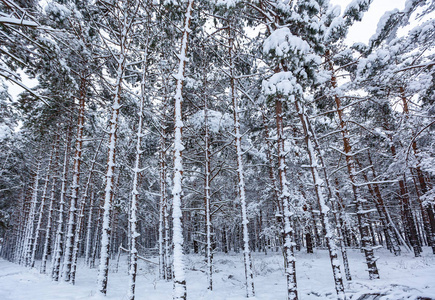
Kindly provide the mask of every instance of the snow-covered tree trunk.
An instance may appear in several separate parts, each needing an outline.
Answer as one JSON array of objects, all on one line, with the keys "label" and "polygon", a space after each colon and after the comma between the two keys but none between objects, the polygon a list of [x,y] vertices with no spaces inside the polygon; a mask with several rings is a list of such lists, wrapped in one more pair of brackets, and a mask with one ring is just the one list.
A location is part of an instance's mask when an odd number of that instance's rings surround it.
[{"label": "snow-covered tree trunk", "polygon": [[[348,281],[352,280],[347,253],[346,246],[345,238],[346,238],[344,230],[344,222],[343,217],[344,213],[343,208],[340,202],[339,192],[336,189],[335,193],[336,197],[333,208],[335,212],[336,211],[334,215],[338,234],[338,237],[340,241],[340,247],[342,255],[343,264],[345,272],[346,278]],[[331,199],[332,197],[332,186],[329,186],[331,193]],[[337,177],[336,179],[337,183],[338,181]]]},{"label": "snow-covered tree trunk", "polygon": [[170,228],[169,219],[170,221],[170,216],[168,199],[166,196],[166,202],[165,200],[163,208],[164,224],[164,243],[165,251],[164,249],[165,255],[165,279],[168,280],[172,278],[173,274],[172,270],[171,255]]},{"label": "snow-covered tree trunk", "polygon": [[[112,11],[108,13],[109,18],[114,18],[118,27],[114,32],[116,32],[115,40],[111,41],[117,48],[118,52],[116,53],[108,49],[111,53],[113,58],[117,63],[116,68],[114,88],[114,99],[113,101],[110,121],[107,169],[105,179],[105,187],[103,211],[99,270],[97,287],[100,294],[105,295],[107,291],[107,287],[110,255],[112,215],[113,200],[115,191],[115,152],[117,141],[117,134],[119,114],[121,106],[122,89],[124,74],[127,64],[127,56],[129,53],[131,45],[131,36],[132,27],[136,20],[135,18],[140,6],[138,2],[121,1],[118,5],[111,7]],[[114,20],[109,20],[110,24]]]},{"label": "snow-covered tree trunk", "polygon": [[12,261],[19,264],[20,258],[20,252],[22,244],[21,243],[24,231],[25,225],[24,219],[25,203],[25,185],[20,193],[21,194],[18,201],[18,213],[19,211],[18,217],[17,215],[18,220],[16,228],[16,239],[14,245],[14,252],[12,257]]},{"label": "snow-covered tree trunk", "polygon": [[130,252],[129,277],[128,300],[135,300],[135,293],[137,269],[138,254],[137,247],[137,238],[139,235],[137,227],[138,226],[137,221],[138,199],[139,193],[137,189],[138,187],[138,176],[142,170],[139,168],[141,155],[143,152],[141,145],[143,134],[143,116],[146,97],[146,79],[147,63],[148,39],[147,39],[144,50],[145,56],[143,64],[141,87],[141,93],[138,116],[139,116],[136,143],[135,163],[133,171],[132,196],[130,206],[130,217],[129,221],[130,225]]},{"label": "snow-covered tree trunk", "polygon": [[71,193],[69,209],[69,216],[67,226],[66,242],[62,278],[64,282],[70,282],[71,276],[71,272],[73,261],[74,239],[75,229],[77,225],[77,220],[76,213],[79,194],[80,172],[82,151],[85,107],[86,92],[87,86],[87,80],[83,74],[81,78],[78,115],[76,138],[73,171],[73,175],[71,189]]},{"label": "snow-covered tree trunk", "polygon": [[28,209],[30,208],[30,204],[27,198],[28,198],[27,193],[28,195],[28,187],[26,186],[23,191],[22,198],[22,204],[20,218],[20,235],[18,240],[17,241],[16,262],[19,264],[24,264],[25,262],[25,249],[26,233],[27,227]]},{"label": "snow-covered tree trunk", "polygon": [[[420,204],[424,227],[427,235],[428,246],[432,247],[433,254],[435,254],[435,220],[434,211],[432,207],[432,204],[428,201],[421,202],[419,195],[418,198]],[[426,178],[420,166],[420,160],[419,158],[417,164],[415,167],[417,177],[421,195],[425,195],[428,191],[428,185],[426,181]],[[409,111],[408,100],[405,94],[404,88],[400,86],[400,97],[402,101],[403,112],[407,120],[409,117]],[[417,143],[414,139],[411,144],[413,151],[415,156],[418,157],[419,151],[417,145]],[[430,179],[427,180],[430,181]]]},{"label": "snow-covered tree trunk", "polygon": [[[369,227],[367,215],[363,207],[363,200],[359,190],[358,189],[358,184],[355,176],[356,172],[354,159],[352,155],[352,147],[350,142],[346,124],[343,117],[343,109],[341,105],[341,100],[336,94],[334,98],[336,106],[336,110],[338,117],[342,135],[342,138],[348,173],[352,188],[356,210],[359,231],[361,236],[361,243],[362,249],[365,255],[367,265],[370,279],[379,279],[379,274],[374,255],[374,251],[372,247],[369,235]],[[335,76],[333,76],[331,81],[334,88],[337,86]]]},{"label": "snow-covered tree trunk", "polygon": [[282,203],[283,211],[283,242],[284,264],[287,283],[287,300],[297,300],[298,298],[296,276],[296,269],[294,251],[294,230],[292,226],[291,217],[293,213],[290,210],[290,193],[289,184],[287,180],[286,170],[287,168],[285,160],[284,137],[283,115],[282,104],[282,99],[277,98],[275,102],[275,112],[277,128],[277,144],[278,168],[278,173],[280,188],[280,202]]},{"label": "snow-covered tree trunk", "polygon": [[[45,236],[43,252],[40,270],[41,273],[44,274],[46,273],[46,269],[48,257],[48,253],[51,242],[52,228],[54,206],[55,196],[56,183],[57,181],[56,175],[53,175],[51,186],[50,197],[50,202],[48,211],[47,222],[45,232]],[[57,157],[56,160],[57,162]]]},{"label": "snow-covered tree trunk", "polygon": [[331,206],[333,213],[337,234],[337,238],[336,238],[339,242],[346,279],[349,281],[352,280],[350,270],[346,247],[345,246],[343,233],[341,223],[342,225],[342,209],[338,202],[338,199],[334,197],[337,195],[338,197],[338,193],[334,193],[333,188],[331,184],[330,179],[322,152],[317,137],[316,133],[311,123],[307,117],[307,128],[310,133],[316,149],[320,164],[320,167],[323,171],[326,186],[328,194],[328,200]]},{"label": "snow-covered tree trunk", "polygon": [[[77,216],[77,222],[74,234],[74,241],[72,259],[72,264],[70,278],[71,283],[75,285],[75,279],[77,267],[78,254],[79,250],[80,240],[84,215],[86,203],[88,197],[92,182],[92,175],[93,175],[96,162],[99,151],[103,141],[102,138],[95,152],[90,168],[84,191],[80,201],[79,212]],[[90,216],[92,209],[90,206]]]},{"label": "snow-covered tree trunk", "polygon": [[281,203],[279,200],[279,190],[275,175],[273,160],[273,150],[272,152],[273,147],[271,141],[271,137],[268,126],[267,125],[267,120],[266,115],[262,112],[262,117],[264,128],[266,147],[266,158],[268,162],[269,173],[269,177],[271,182],[274,198],[274,200],[276,208],[276,213],[282,215],[283,211]]},{"label": "snow-covered tree trunk", "polygon": [[213,255],[211,231],[212,227],[211,218],[211,209],[210,205],[211,197],[210,193],[211,171],[210,146],[210,140],[208,118],[208,108],[207,97],[204,100],[204,119],[205,133],[204,137],[205,143],[204,151],[205,155],[205,163],[204,161],[205,169],[205,174],[204,195],[205,213],[206,235],[206,253],[207,267],[206,271],[207,275],[208,289],[213,291],[213,282],[212,275],[213,273],[212,256]]},{"label": "snow-covered tree trunk", "polygon": [[32,253],[31,258],[31,267],[34,267],[36,251],[38,244],[42,221],[45,207],[47,198],[47,195],[49,187],[49,183],[51,178],[52,164],[53,157],[55,150],[53,145],[53,148],[50,154],[49,162],[48,163],[46,176],[44,180],[43,194],[42,195],[40,207],[39,212],[38,220],[35,231],[35,237],[34,237]]},{"label": "snow-covered tree trunk", "polygon": [[41,164],[40,159],[38,159],[34,181],[32,189],[32,196],[30,206],[29,215],[27,221],[25,241],[24,248],[24,255],[25,266],[31,266],[32,249],[34,236],[34,222],[36,213],[36,209],[38,197],[38,191],[40,176],[40,172]]},{"label": "snow-covered tree trunk", "polygon": [[90,265],[91,245],[92,225],[92,218],[94,206],[94,193],[93,190],[90,196],[90,201],[89,208],[88,217],[86,225],[86,234],[85,253],[85,262],[89,267]]},{"label": "snow-covered tree trunk", "polygon": [[48,253],[51,242],[53,216],[55,200],[56,184],[58,177],[57,170],[59,162],[59,155],[58,151],[59,145],[59,136],[57,135],[55,144],[54,148],[53,159],[54,161],[52,169],[53,169],[51,179],[52,180],[49,201],[49,205],[47,218],[47,222],[45,230],[45,235],[43,251],[40,269],[40,273],[45,274],[46,272],[46,268],[48,257]]},{"label": "snow-covered tree trunk", "polygon": [[[372,184],[367,184],[368,188],[374,199],[375,203],[377,209],[379,214],[379,218],[381,222],[384,233],[387,246],[388,249],[393,251],[396,256],[400,255],[401,251],[398,241],[394,233],[394,229],[388,217],[388,212],[383,200],[383,198],[378,184],[375,182]],[[368,153],[369,164],[370,164],[373,175],[373,179],[377,177],[373,164],[370,153]],[[369,182],[369,178],[365,172],[361,172],[366,182]],[[359,164],[357,158],[356,160]]]},{"label": "snow-covered tree trunk", "polygon": [[110,123],[107,168],[105,179],[105,190],[102,223],[102,230],[98,282],[98,291],[102,294],[106,295],[107,287],[108,273],[110,254],[111,216],[113,195],[114,191],[115,154],[116,143],[117,137],[116,133],[118,126],[118,121],[122,88],[122,81],[124,74],[125,65],[126,61],[125,44],[121,44],[121,51],[118,60],[118,66],[116,76],[115,95],[112,107]]},{"label": "snow-covered tree trunk", "polygon": [[169,255],[167,247],[169,247],[168,238],[169,230],[165,230],[169,228],[168,220],[167,205],[167,192],[166,177],[167,173],[166,158],[166,113],[167,99],[164,95],[163,101],[160,131],[159,168],[160,201],[159,202],[159,275],[160,279],[169,279],[168,268],[169,267],[168,262]]},{"label": "snow-covered tree trunk", "polygon": [[159,155],[159,176],[160,190],[159,213],[159,275],[160,279],[165,279],[166,260],[165,259],[164,242],[165,227],[164,216],[164,207],[166,204],[166,180],[164,155],[165,151],[165,146],[164,137],[161,137]]},{"label": "snow-covered tree trunk", "polygon": [[182,215],[181,207],[182,205],[182,177],[183,171],[182,152],[184,148],[182,140],[182,130],[183,126],[182,115],[183,90],[185,66],[187,61],[187,55],[188,41],[190,30],[194,0],[189,0],[188,2],[184,20],[183,34],[181,44],[180,52],[178,56],[179,61],[177,73],[173,76],[176,78],[176,89],[174,99],[174,123],[175,121],[174,129],[175,133],[174,142],[174,164],[173,187],[172,193],[173,197],[173,209],[172,213],[173,223],[173,264],[174,284],[173,299],[181,299],[186,300],[187,296],[183,254]]},{"label": "snow-covered tree trunk", "polygon": [[[401,179],[399,179],[399,186],[400,198],[402,206],[402,210],[405,232],[413,249],[415,257],[421,256],[421,247],[419,243],[418,236],[417,227],[416,229],[414,218],[411,207],[410,202],[409,194],[406,182],[405,174],[402,174]],[[396,151],[394,145],[391,146],[393,156],[396,156]]]},{"label": "snow-covered tree trunk", "polygon": [[243,162],[243,152],[241,143],[242,137],[240,130],[238,97],[237,92],[234,56],[234,31],[229,24],[228,27],[229,36],[228,41],[228,59],[230,82],[230,99],[233,107],[234,129],[234,138],[235,142],[237,166],[238,186],[238,192],[240,201],[242,221],[243,247],[245,276],[246,297],[255,297],[255,292],[252,267],[252,261],[249,240],[247,208],[245,188],[245,182]]},{"label": "snow-covered tree trunk", "polygon": [[329,222],[328,213],[330,210],[325,201],[322,187],[323,185],[323,180],[319,177],[317,155],[316,155],[312,139],[314,134],[311,130],[309,119],[305,112],[303,104],[299,101],[295,101],[295,107],[301,121],[305,137],[305,141],[310,162],[310,166],[312,174],[316,196],[318,202],[321,224],[322,222],[323,231],[329,253],[337,297],[337,299],[342,300],[346,299],[341,271],[334,239],[334,235]]},{"label": "snow-covered tree trunk", "polygon": [[101,199],[97,198],[97,217],[96,224],[93,228],[93,240],[92,245],[90,248],[92,251],[90,259],[89,265],[90,269],[95,267],[95,262],[98,256],[98,252],[100,251],[101,238],[102,234],[102,218],[103,212],[104,198]]},{"label": "snow-covered tree trunk", "polygon": [[68,168],[69,161],[70,137],[70,128],[68,131],[65,147],[64,159],[63,164],[63,169],[61,177],[61,186],[59,206],[58,214],[57,229],[56,233],[55,238],[54,248],[52,258],[52,273],[52,280],[57,281],[59,280],[61,260],[63,252],[63,242],[64,238],[63,225],[64,221],[63,218],[65,202],[66,192],[66,187]]}]

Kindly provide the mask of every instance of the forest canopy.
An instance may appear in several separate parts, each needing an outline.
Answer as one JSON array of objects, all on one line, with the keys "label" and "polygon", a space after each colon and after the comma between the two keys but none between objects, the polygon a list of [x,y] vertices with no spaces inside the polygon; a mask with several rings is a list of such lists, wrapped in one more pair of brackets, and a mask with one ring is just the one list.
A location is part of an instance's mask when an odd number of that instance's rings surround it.
[{"label": "forest canopy", "polygon": [[[213,253],[242,252],[247,298],[256,295],[251,253],[282,250],[288,299],[299,299],[296,279],[295,250],[328,249],[338,299],[346,299],[345,280],[350,280],[346,249],[359,248],[370,279],[380,278],[374,250],[382,246],[399,257],[404,248],[419,257],[426,245],[435,253],[434,185],[435,175],[435,3],[430,0],[407,0],[404,8],[387,11],[378,22],[377,29],[367,43],[346,43],[350,27],[363,19],[373,0],[354,0],[342,9],[325,0],[128,0],[66,1],[0,0],[0,253],[3,258],[32,268],[40,260],[40,272],[48,275],[55,281],[75,282],[78,259],[83,259],[91,268],[98,267],[98,292],[104,296],[110,283],[109,262],[120,252],[129,254],[129,299],[134,299],[138,259],[150,254],[159,256],[159,278],[174,281],[173,299],[187,299],[184,255],[201,252],[206,258],[207,289],[213,290]],[[20,86],[24,91],[14,100],[8,89],[10,85]],[[37,84],[30,88],[24,78],[34,79]]]}]

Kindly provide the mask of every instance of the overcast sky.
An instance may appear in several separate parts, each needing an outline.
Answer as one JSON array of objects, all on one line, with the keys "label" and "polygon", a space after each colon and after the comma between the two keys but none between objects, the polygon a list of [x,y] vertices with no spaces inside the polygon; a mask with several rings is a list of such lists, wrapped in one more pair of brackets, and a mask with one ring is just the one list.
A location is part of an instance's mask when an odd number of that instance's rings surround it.
[{"label": "overcast sky", "polygon": [[[404,8],[406,0],[373,0],[369,10],[365,13],[362,22],[358,22],[353,25],[349,32],[349,35],[347,41],[349,44],[353,44],[355,42],[360,42],[367,43],[369,39],[376,31],[378,21],[383,14],[387,11],[393,10],[394,8],[402,9]],[[330,3],[336,5],[340,5],[342,13],[346,7],[352,0],[330,0]]]}]

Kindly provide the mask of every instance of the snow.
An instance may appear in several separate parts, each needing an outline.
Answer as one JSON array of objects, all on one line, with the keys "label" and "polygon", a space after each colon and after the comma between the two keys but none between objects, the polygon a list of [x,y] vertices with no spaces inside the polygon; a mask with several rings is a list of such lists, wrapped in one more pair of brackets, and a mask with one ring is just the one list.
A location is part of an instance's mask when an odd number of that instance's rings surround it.
[{"label": "snow", "polygon": [[295,36],[291,33],[289,28],[284,27],[273,31],[268,38],[265,39],[263,46],[263,52],[266,54],[273,50],[274,50],[276,55],[281,57],[285,56],[289,53],[291,54],[297,52],[301,54],[307,53],[310,49],[310,47],[306,41],[297,36]]},{"label": "snow", "polygon": [[217,6],[223,6],[228,8],[235,7],[238,2],[240,2],[240,0],[217,0],[216,3]]},{"label": "snow", "polygon": [[185,273],[183,248],[182,223],[181,199],[182,193],[182,177],[183,167],[182,152],[184,148],[182,140],[182,130],[183,126],[182,117],[182,106],[183,96],[182,94],[185,65],[188,60],[186,56],[188,45],[190,19],[192,18],[193,0],[189,0],[185,15],[182,41],[179,56],[178,71],[175,77],[177,80],[176,85],[174,109],[175,122],[174,129],[174,162],[173,185],[172,193],[173,197],[173,210],[172,214],[173,224],[173,272],[174,284],[173,293],[174,299],[182,299],[186,297],[185,282]]},{"label": "snow", "polygon": [[3,140],[12,136],[12,131],[9,126],[8,126],[5,124],[0,124],[0,141],[4,141]]},{"label": "snow", "polygon": [[[325,35],[326,37],[327,40],[343,27],[345,26],[345,20],[341,17],[339,16],[334,18],[330,25],[327,29],[327,31]],[[334,14],[337,12],[333,12]],[[339,6],[338,9],[339,10]],[[338,12],[339,15],[339,11]]]},{"label": "snow", "polygon": [[[207,119],[209,130],[214,133],[218,133],[221,130],[227,130],[233,126],[233,121],[230,115],[226,113],[222,114],[221,112],[213,110],[207,109]],[[195,129],[199,131],[204,125],[205,119],[205,115],[204,110],[200,110],[189,118],[190,123],[192,124]]]},{"label": "snow", "polygon": [[[371,0],[353,0],[346,8],[344,12],[344,15],[350,14],[353,11],[357,11],[360,9],[358,8],[366,7],[373,1]],[[364,13],[362,12],[361,11],[359,18],[361,20]]]},{"label": "snow", "polygon": [[393,15],[398,14],[399,10],[397,8],[390,11],[385,12],[378,22],[376,32],[370,39],[370,41],[374,41],[374,40],[378,39],[382,32],[386,27],[389,20]]},{"label": "snow", "polygon": [[47,15],[51,15],[55,17],[56,17],[57,20],[61,21],[67,18],[71,15],[71,11],[66,7],[65,6],[55,2],[50,2],[44,7],[44,11]]},{"label": "snow", "polygon": [[19,25],[33,27],[37,27],[38,25],[36,22],[20,19],[8,17],[2,17],[4,16],[0,17],[0,24],[6,24]]},{"label": "snow", "polygon": [[[273,95],[277,93],[285,96],[289,96],[300,95],[303,93],[302,88],[297,82],[297,80],[294,76],[292,72],[279,72],[271,76],[268,80],[264,80],[262,84],[263,90],[265,95]],[[290,100],[294,99],[290,96]]]},{"label": "snow", "polygon": [[[387,293],[391,296],[382,299],[414,299],[418,296],[434,297],[435,293],[435,259],[429,248],[425,248],[422,257],[415,258],[412,253],[396,257],[385,249],[377,250],[376,255],[381,257],[378,261],[381,279],[370,281],[361,258],[361,251],[354,249],[348,250],[350,265],[353,281],[345,284],[347,299],[356,299],[366,293]],[[84,261],[79,260],[75,286],[63,283],[52,282],[49,276],[38,274],[39,260],[35,269],[30,269],[0,259],[0,299],[5,300],[51,300],[96,299],[95,279],[97,275],[97,269],[89,269],[84,265]],[[226,300],[240,300],[245,299],[243,255],[230,252],[229,254],[216,253],[214,257],[215,272],[214,277],[214,292],[207,291],[206,265],[202,255],[186,255],[186,267],[187,292],[189,299]],[[307,254],[303,252],[296,252],[296,265],[299,297],[304,300],[335,299],[334,285],[330,268],[329,256],[326,250],[315,250],[315,254]],[[286,287],[282,256],[279,251],[266,254],[252,252],[254,276],[256,284],[256,300],[267,300],[286,299]],[[158,267],[139,260],[138,264],[137,295],[146,295],[146,299],[157,300],[172,300],[172,281],[158,280]],[[128,286],[127,257],[122,255],[118,273],[112,273],[115,268],[114,262],[111,267],[107,296],[103,299],[126,299]],[[158,257],[153,257],[152,261],[158,261]]]}]

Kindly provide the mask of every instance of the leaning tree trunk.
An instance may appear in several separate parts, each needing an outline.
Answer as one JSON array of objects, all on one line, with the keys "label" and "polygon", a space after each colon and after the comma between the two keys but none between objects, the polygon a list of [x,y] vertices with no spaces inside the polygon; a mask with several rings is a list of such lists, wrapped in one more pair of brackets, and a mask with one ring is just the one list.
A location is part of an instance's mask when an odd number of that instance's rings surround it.
[{"label": "leaning tree trunk", "polygon": [[20,256],[21,243],[25,226],[24,222],[25,202],[25,196],[26,184],[24,184],[24,185],[21,192],[19,193],[21,194],[19,198],[17,207],[18,207],[17,222],[16,229],[15,227],[16,233],[16,238],[14,244],[14,251],[12,255],[12,261],[19,264]]},{"label": "leaning tree trunk", "polygon": [[[368,216],[363,207],[363,200],[359,190],[357,181],[355,164],[352,151],[352,147],[349,138],[349,134],[346,123],[343,117],[343,108],[341,104],[341,99],[336,95],[334,95],[334,99],[336,106],[336,110],[341,130],[344,152],[348,174],[352,188],[358,223],[358,226],[361,237],[361,245],[367,262],[369,277],[371,279],[379,279],[379,274],[374,255],[374,251],[370,241],[369,232]],[[335,75],[333,73],[331,80],[331,84],[333,88],[337,88],[337,83]],[[332,62],[329,61],[331,71],[333,72]]]},{"label": "leaning tree trunk", "polygon": [[[429,201],[420,202],[421,208],[421,212],[429,246],[432,247],[433,254],[435,254],[435,220],[434,211],[432,205]],[[419,161],[416,167],[415,167],[417,175],[418,182],[420,187],[421,194],[424,195],[428,192],[428,189],[425,177],[421,169]],[[409,111],[408,102],[403,87],[400,87],[400,93],[403,105],[403,112],[408,119]],[[417,157],[419,151],[415,140],[413,140],[411,145],[414,153]]]},{"label": "leaning tree trunk", "polygon": [[[310,133],[315,146],[320,163],[320,166],[323,171],[326,186],[328,197],[328,201],[326,201],[330,203],[333,213],[337,234],[337,240],[339,240],[340,247],[346,279],[349,281],[352,280],[351,277],[348,259],[346,247],[345,248],[344,235],[342,229],[342,223],[343,225],[342,216],[342,209],[339,203],[339,199],[335,198],[329,175],[328,174],[324,158],[317,138],[316,133],[311,123],[307,117],[307,128]],[[316,232],[317,235],[317,229]]]},{"label": "leaning tree trunk", "polygon": [[[406,179],[405,174],[402,174],[402,178],[398,179],[399,187],[400,199],[402,208],[402,212],[404,220],[405,235],[409,240],[414,252],[415,257],[419,257],[421,254],[421,250],[418,239],[418,235],[413,216],[410,203],[409,195],[406,183]],[[397,156],[395,145],[391,143],[390,147],[393,157]]]},{"label": "leaning tree trunk", "polygon": [[[372,184],[368,184],[368,188],[370,193],[375,201],[375,205],[377,209],[384,233],[387,246],[388,249],[393,251],[396,256],[400,256],[401,250],[395,234],[394,233],[393,225],[391,224],[387,209],[384,203],[382,195],[378,184],[375,181],[372,188]],[[372,169],[373,177],[376,178],[376,173],[372,161],[370,153],[368,153],[370,168]],[[363,179],[368,183],[369,179],[366,172],[362,171]],[[360,165],[359,160],[355,159],[359,166]]]},{"label": "leaning tree trunk", "polygon": [[310,162],[310,166],[312,174],[316,196],[318,203],[320,214],[320,218],[322,225],[324,235],[329,253],[335,285],[337,295],[337,299],[344,300],[346,299],[344,288],[337,251],[335,244],[333,232],[329,223],[328,212],[330,209],[327,205],[323,195],[322,187],[321,186],[323,181],[320,177],[318,171],[318,163],[316,154],[313,145],[312,140],[314,137],[311,131],[310,121],[305,112],[303,105],[299,100],[295,102],[296,109],[302,124],[308,155]]}]

